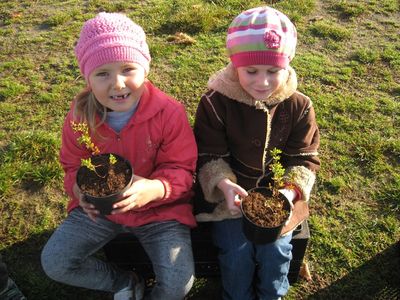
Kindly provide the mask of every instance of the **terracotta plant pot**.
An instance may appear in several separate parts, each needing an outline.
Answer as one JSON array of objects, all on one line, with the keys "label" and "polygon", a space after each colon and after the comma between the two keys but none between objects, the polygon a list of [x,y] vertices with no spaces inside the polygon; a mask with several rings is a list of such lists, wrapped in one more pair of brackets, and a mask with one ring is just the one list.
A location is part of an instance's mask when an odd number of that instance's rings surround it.
[{"label": "terracotta plant pot", "polygon": [[110,153],[105,154],[95,155],[91,157],[91,161],[95,168],[95,172],[85,166],[81,166],[78,170],[76,177],[78,187],[79,187],[84,195],[87,202],[92,203],[101,214],[106,215],[111,213],[113,204],[121,200],[122,194],[131,186],[133,179],[133,170],[129,161],[116,154],[111,154],[116,158],[116,162],[112,165],[109,161]]},{"label": "terracotta plant pot", "polygon": [[[242,220],[243,224],[243,230],[245,235],[248,240],[256,244],[265,244],[275,242],[281,234],[281,231],[285,223],[289,217],[291,208],[289,200],[284,195],[280,194],[278,198],[272,198],[272,193],[270,189],[259,187],[248,190],[249,196],[243,198],[241,202],[241,209],[243,216]],[[255,210],[252,214],[247,210]],[[266,203],[272,204],[274,205],[266,205]],[[277,201],[273,203],[270,201]],[[255,203],[259,201],[259,204]],[[263,212],[264,208],[266,211]]]}]

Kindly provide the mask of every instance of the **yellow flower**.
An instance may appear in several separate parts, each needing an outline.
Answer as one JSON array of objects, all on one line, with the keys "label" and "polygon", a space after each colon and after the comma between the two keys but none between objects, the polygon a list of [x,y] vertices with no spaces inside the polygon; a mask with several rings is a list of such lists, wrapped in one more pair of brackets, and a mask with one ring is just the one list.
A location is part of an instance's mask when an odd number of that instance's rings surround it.
[{"label": "yellow flower", "polygon": [[91,137],[89,133],[89,128],[87,124],[83,122],[81,123],[77,123],[73,121],[71,121],[71,126],[74,132],[77,133],[81,133],[81,135],[77,140],[79,144],[84,144],[87,149],[91,151],[92,155],[95,155],[100,153],[100,151],[98,147],[92,142]]}]

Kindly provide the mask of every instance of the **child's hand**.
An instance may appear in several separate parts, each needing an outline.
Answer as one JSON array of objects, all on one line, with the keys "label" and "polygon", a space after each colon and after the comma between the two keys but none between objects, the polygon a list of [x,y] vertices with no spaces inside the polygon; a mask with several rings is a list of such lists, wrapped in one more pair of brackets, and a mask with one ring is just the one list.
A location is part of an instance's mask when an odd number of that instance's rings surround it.
[{"label": "child's hand", "polygon": [[84,198],[84,196],[76,183],[75,184],[73,187],[73,191],[75,195],[79,200],[79,204],[86,213],[88,214],[89,218],[95,222],[96,222],[96,218],[99,214],[99,211],[95,209],[94,205],[85,201]]},{"label": "child's hand", "polygon": [[238,195],[244,197],[248,195],[248,193],[241,187],[230,180],[226,178],[220,181],[217,186],[223,193],[229,210],[232,215],[236,215],[236,214],[240,213],[240,207],[239,209],[240,201]]},{"label": "child's hand", "polygon": [[285,196],[288,200],[290,204],[291,208],[293,208],[293,203],[298,197],[297,193],[294,189],[290,189],[284,188],[285,189],[280,189],[279,192]]},{"label": "child's hand", "polygon": [[112,214],[116,214],[123,213],[130,210],[141,207],[152,201],[158,200],[163,198],[165,193],[164,186],[160,180],[156,179],[152,180],[135,175],[134,181],[129,189],[123,195],[124,199],[114,204]]}]

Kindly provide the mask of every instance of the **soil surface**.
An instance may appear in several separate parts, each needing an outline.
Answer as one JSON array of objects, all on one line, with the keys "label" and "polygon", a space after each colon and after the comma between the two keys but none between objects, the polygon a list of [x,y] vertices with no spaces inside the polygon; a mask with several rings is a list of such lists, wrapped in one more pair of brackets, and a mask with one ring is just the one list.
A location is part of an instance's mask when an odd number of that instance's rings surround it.
[{"label": "soil surface", "polygon": [[114,194],[124,189],[131,179],[132,171],[128,163],[124,160],[117,157],[117,162],[112,165],[109,162],[109,155],[100,155],[92,157],[92,162],[96,167],[96,172],[94,172],[85,167],[81,168],[77,180],[78,185],[83,193],[97,197],[101,197]]},{"label": "soil surface", "polygon": [[261,227],[276,227],[280,225],[287,219],[289,215],[289,211],[284,208],[284,200],[279,198],[274,198],[265,196],[259,192],[250,192],[247,197],[244,197],[242,201],[242,207],[245,214],[252,222]]}]

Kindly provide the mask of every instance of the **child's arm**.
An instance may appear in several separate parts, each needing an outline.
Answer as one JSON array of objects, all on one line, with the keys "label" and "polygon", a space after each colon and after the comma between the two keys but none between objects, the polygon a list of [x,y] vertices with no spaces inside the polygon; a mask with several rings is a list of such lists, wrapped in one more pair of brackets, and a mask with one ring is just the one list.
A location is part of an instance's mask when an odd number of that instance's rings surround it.
[{"label": "child's arm", "polygon": [[318,126],[317,127],[315,112],[312,103],[308,97],[303,97],[299,102],[303,108],[295,118],[295,122],[291,133],[286,143],[285,149],[283,151],[283,158],[285,162],[286,171],[285,176],[289,186],[294,185],[298,195],[297,199],[309,201],[311,191],[315,181],[316,173],[320,167],[320,161],[318,155],[319,142],[320,140]]},{"label": "child's arm", "polygon": [[163,141],[158,150],[155,162],[156,168],[148,179],[157,179],[163,183],[165,193],[162,202],[174,201],[183,197],[187,197],[190,192],[193,185],[195,171],[197,159],[197,148],[192,128],[191,128],[187,118],[186,112],[183,105],[179,104],[173,112],[165,115],[163,130]]},{"label": "child's arm", "polygon": [[73,187],[73,192],[76,198],[79,199],[79,204],[92,221],[96,222],[96,217],[100,214],[98,210],[95,209],[94,205],[85,201],[84,200],[84,196],[76,183],[75,183]]},{"label": "child's arm", "polygon": [[220,181],[229,182],[236,185],[236,177],[229,165],[230,154],[225,125],[225,108],[222,101],[214,101],[209,92],[202,97],[197,109],[194,130],[199,153],[198,166],[198,179],[203,191],[205,200],[212,203],[217,203],[223,201],[228,196],[228,205],[232,205],[233,198],[227,195],[231,194],[232,185],[229,185],[229,188],[223,184],[218,188]]},{"label": "child's arm", "polygon": [[126,193],[127,198],[125,202],[121,202],[115,205],[121,208],[121,206],[131,209],[136,209],[146,205],[145,209],[162,205],[182,199],[189,199],[191,192],[197,158],[197,149],[193,133],[187,118],[183,105],[179,104],[175,104],[172,108],[164,111],[162,117],[157,120],[157,126],[162,127],[162,141],[158,149],[153,163],[155,167],[154,171],[146,178],[142,178],[136,177],[136,180],[132,186]]},{"label": "child's arm", "polygon": [[117,214],[126,212],[133,209],[142,207],[150,202],[159,200],[163,199],[165,195],[165,191],[163,183],[157,179],[147,179],[137,175],[134,175],[134,181],[131,186],[123,195],[124,200],[120,201],[113,205],[113,209],[112,214]]},{"label": "child's arm", "polygon": [[239,207],[240,203],[240,199],[237,197],[238,195],[244,197],[248,195],[247,191],[235,183],[226,178],[220,181],[217,185],[218,188],[223,192],[228,209],[232,215],[234,215],[240,213],[240,209]]}]

